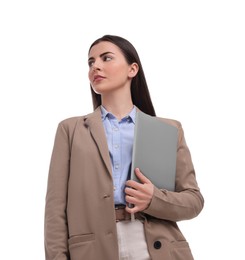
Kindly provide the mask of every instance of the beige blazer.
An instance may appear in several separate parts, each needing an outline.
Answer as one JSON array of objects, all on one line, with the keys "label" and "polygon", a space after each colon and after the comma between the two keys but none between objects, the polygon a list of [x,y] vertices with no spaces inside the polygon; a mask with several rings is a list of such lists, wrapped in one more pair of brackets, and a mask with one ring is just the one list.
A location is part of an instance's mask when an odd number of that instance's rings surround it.
[{"label": "beige blazer", "polygon": [[[113,192],[113,181],[108,146],[101,118],[100,107],[87,116],[69,118],[59,123],[55,139],[50,165],[46,198],[45,217],[45,246],[46,260],[119,260],[118,250]],[[179,138],[178,142],[176,184],[176,192],[172,192],[155,188],[153,198],[150,205],[141,215],[145,218],[144,227],[148,249],[152,260],[189,260],[193,259],[188,243],[176,224],[177,221],[190,219],[196,217],[202,210],[204,202],[197,183],[190,153],[185,141],[181,125],[177,120],[161,119],[178,128]]]}]

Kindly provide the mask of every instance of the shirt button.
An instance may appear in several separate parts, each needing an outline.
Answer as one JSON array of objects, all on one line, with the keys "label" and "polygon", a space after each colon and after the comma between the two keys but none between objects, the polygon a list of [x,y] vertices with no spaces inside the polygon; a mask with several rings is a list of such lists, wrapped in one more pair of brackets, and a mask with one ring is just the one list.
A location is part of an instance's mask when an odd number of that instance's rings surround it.
[{"label": "shirt button", "polygon": [[119,165],[117,163],[115,166],[115,169],[119,169]]},{"label": "shirt button", "polygon": [[115,127],[114,126],[113,131],[118,131],[118,129],[119,128]]},{"label": "shirt button", "polygon": [[113,148],[118,149],[119,147],[119,145],[117,144],[113,146],[115,147]]}]

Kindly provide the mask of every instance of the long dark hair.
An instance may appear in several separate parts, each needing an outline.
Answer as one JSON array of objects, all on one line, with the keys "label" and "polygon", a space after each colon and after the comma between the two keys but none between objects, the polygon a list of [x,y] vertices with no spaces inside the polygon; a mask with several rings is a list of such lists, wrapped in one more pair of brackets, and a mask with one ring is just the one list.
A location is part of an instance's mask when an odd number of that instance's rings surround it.
[{"label": "long dark hair", "polygon": [[[139,68],[137,75],[132,79],[131,86],[131,95],[133,104],[145,113],[150,115],[155,116],[155,111],[151,99],[146,80],[142,66],[137,52],[133,45],[127,40],[121,37],[113,35],[104,35],[104,36],[94,41],[90,47],[89,52],[93,46],[101,42],[106,41],[110,42],[114,44],[119,47],[123,54],[128,64],[137,63]],[[93,104],[94,109],[101,105],[101,96],[93,91],[93,90],[90,84]]]}]

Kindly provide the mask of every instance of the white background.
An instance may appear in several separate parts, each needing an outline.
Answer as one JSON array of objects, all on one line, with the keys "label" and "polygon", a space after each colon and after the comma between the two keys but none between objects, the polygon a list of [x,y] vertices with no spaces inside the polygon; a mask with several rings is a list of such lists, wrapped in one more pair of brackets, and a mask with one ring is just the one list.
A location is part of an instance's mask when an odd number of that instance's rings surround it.
[{"label": "white background", "polygon": [[118,1],[97,0],[87,1],[22,0],[22,1],[3,0],[0,4],[0,109],[1,116],[0,141],[1,161],[0,165],[1,183],[0,195],[1,205],[0,223],[1,237],[1,258],[8,259],[44,260],[43,233],[43,222],[47,175],[54,136],[58,122],[67,117],[85,114],[92,111],[92,106],[87,75],[87,54],[90,43],[105,34],[115,34],[125,37],[133,43],[140,55],[157,115],[177,119],[182,123],[196,170],[198,183],[205,198],[205,208],[197,218],[178,223],[189,242],[196,260],[245,259],[244,244],[244,173],[245,126],[244,122],[245,52],[245,14],[244,1],[209,0],[203,1],[134,1],[130,0]]}]

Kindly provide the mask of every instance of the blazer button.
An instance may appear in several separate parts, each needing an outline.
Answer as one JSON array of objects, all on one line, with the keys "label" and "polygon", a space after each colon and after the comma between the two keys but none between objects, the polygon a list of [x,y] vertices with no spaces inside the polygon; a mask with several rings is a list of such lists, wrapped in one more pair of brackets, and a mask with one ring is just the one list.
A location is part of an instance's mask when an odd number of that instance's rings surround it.
[{"label": "blazer button", "polygon": [[155,241],[154,244],[154,248],[156,249],[160,249],[162,245],[163,244],[159,241]]}]

